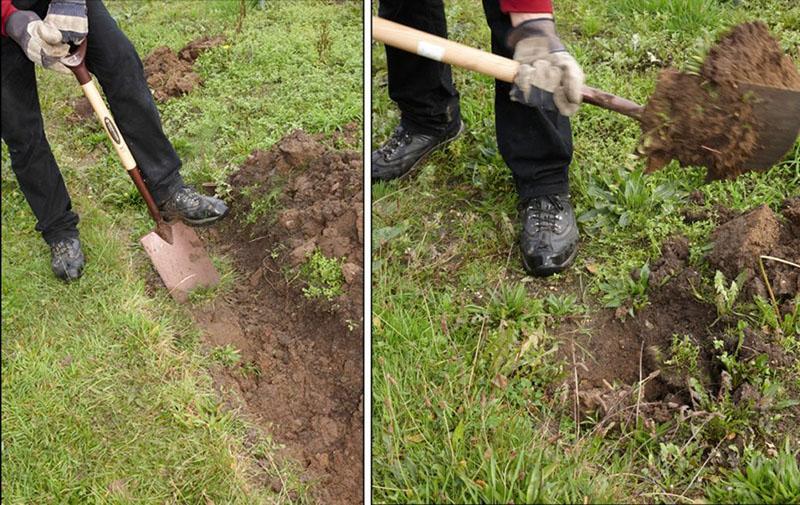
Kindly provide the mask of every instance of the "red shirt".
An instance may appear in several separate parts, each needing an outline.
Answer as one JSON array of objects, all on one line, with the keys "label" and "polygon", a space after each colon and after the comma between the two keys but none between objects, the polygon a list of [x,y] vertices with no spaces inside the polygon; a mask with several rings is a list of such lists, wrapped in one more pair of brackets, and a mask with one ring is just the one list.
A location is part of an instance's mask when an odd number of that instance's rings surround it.
[{"label": "red shirt", "polygon": [[505,13],[517,12],[536,13],[553,13],[553,4],[552,0],[499,0],[501,10]]},{"label": "red shirt", "polygon": [[[519,12],[546,13],[553,13],[552,0],[499,0],[501,9],[504,13]],[[7,36],[5,26],[9,16],[17,10],[13,5],[11,0],[1,0],[2,12],[0,30],[3,37]]]},{"label": "red shirt", "polygon": [[2,0],[2,2],[0,5],[0,12],[1,16],[0,19],[0,34],[4,37],[8,36],[5,29],[6,23],[10,15],[17,10],[13,5],[11,0]]}]

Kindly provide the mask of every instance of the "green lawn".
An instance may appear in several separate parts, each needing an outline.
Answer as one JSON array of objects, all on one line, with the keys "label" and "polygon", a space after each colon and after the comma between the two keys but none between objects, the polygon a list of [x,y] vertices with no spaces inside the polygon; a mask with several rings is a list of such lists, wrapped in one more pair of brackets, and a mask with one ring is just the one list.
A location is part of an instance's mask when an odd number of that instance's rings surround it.
[{"label": "green lawn", "polygon": [[[48,136],[82,220],[80,226],[88,264],[83,279],[72,285],[61,284],[50,274],[49,251],[34,229],[35,222],[12,173],[5,144],[2,157],[2,503],[266,503],[290,501],[290,491],[304,488],[290,462],[272,457],[276,449],[268,433],[257,433],[236,415],[223,410],[214,395],[208,370],[215,360],[200,344],[200,337],[185,308],[176,306],[166,294],[146,289],[145,278],[150,265],[137,240],[153,225],[101,130],[91,122],[74,125],[66,123],[73,99],[82,93],[73,78],[40,71],[39,88]],[[240,33],[234,33],[239,7],[235,1],[107,1],[107,5],[143,57],[160,44],[177,49],[201,35],[227,34],[229,42],[201,56],[195,67],[206,81],[204,87],[160,107],[166,132],[184,159],[184,176],[191,183],[216,182],[224,192],[226,179],[254,148],[266,149],[294,128],[329,134],[348,122],[362,122],[361,9],[359,3],[301,2],[267,2],[267,10],[249,9]],[[278,476],[288,484],[275,494],[262,483]]]},{"label": "green lawn", "polygon": [[[794,457],[800,449],[797,431],[747,438],[753,443],[742,450],[740,467],[753,466],[741,476],[706,463],[718,442],[698,422],[614,430],[602,436],[591,419],[576,425],[563,396],[551,393],[570,371],[557,352],[559,323],[566,315],[578,320],[592,317],[605,301],[630,296],[629,272],[658,257],[663,240],[678,232],[690,238],[692,262],[701,266],[713,225],[708,219],[687,225],[679,212],[691,190],[702,192],[708,209],[718,202],[739,211],[767,202],[775,210],[787,196],[800,194],[800,142],[784,163],[765,173],[746,175],[735,181],[704,183],[704,169],[680,169],[674,164],[653,175],[643,176],[643,162],[632,157],[640,129],[632,120],[586,105],[574,118],[575,159],[571,169],[571,192],[581,223],[581,251],[571,271],[545,280],[525,277],[517,250],[516,196],[510,174],[500,157],[495,143],[492,79],[459,69],[453,69],[467,130],[463,138],[431,157],[413,180],[373,185],[373,430],[373,499],[378,502],[578,502],[669,502],[800,499],[800,477]],[[643,103],[652,91],[661,61],[682,67],[726,28],[743,20],[764,19],[797,63],[800,52],[800,7],[792,0],[733,2],[709,0],[655,1],[555,1],[557,22],[562,38],[583,66],[589,84]],[[373,148],[377,147],[397,124],[399,113],[387,97],[384,47],[373,43]],[[451,39],[488,49],[490,36],[478,4],[468,0],[446,1]],[[798,366],[769,375],[785,387],[798,389]],[[782,342],[790,356],[799,357],[796,325]],[[781,412],[790,427],[799,418],[796,406]],[[757,430],[758,417],[751,412],[735,412]],[[757,309],[743,300],[737,310],[751,313]]]}]

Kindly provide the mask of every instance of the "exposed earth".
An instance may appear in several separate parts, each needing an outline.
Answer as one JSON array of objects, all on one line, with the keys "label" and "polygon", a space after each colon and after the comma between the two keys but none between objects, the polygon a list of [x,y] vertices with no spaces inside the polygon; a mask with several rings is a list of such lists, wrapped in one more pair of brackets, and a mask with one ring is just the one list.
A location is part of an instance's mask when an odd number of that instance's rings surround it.
[{"label": "exposed earth", "polygon": [[[232,214],[221,225],[202,232],[213,254],[223,254],[232,259],[237,273],[237,283],[212,301],[192,308],[194,319],[205,335],[205,343],[212,349],[228,346],[238,350],[240,358],[234,366],[219,366],[214,372],[215,387],[228,407],[239,410],[284,447],[279,455],[300,464],[301,478],[311,485],[311,496],[319,503],[346,504],[363,503],[363,271],[362,186],[363,162],[360,152],[335,150],[335,144],[356,145],[359,131],[357,125],[348,125],[331,139],[295,130],[266,151],[255,151],[230,179]],[[344,281],[340,295],[330,300],[304,294],[303,266],[314,250],[341,262]],[[253,204],[259,201],[271,202],[269,211],[247,224]],[[280,492],[283,483],[267,476],[262,484]]]},{"label": "exposed earth", "polygon": [[789,56],[784,54],[778,41],[772,36],[764,22],[752,22],[736,26],[713,46],[698,73],[683,73],[670,68],[660,74],[655,90],[646,107],[642,119],[643,138],[640,149],[648,158],[648,171],[657,170],[676,158],[682,166],[707,166],[709,179],[733,178],[746,170],[745,162],[769,139],[761,137],[759,132],[765,127],[757,112],[758,105],[748,92],[741,87],[739,83],[750,83],[800,91],[800,74]]},{"label": "exposed earth", "polygon": [[[685,237],[674,236],[663,244],[661,257],[651,265],[647,305],[632,317],[624,317],[625,310],[602,310],[581,327],[590,337],[584,336],[575,325],[562,325],[562,336],[573,343],[563,355],[571,361],[570,351],[574,348],[576,356],[569,379],[570,389],[578,391],[577,407],[581,414],[594,414],[609,422],[624,423],[639,415],[652,421],[662,422],[687,412],[702,410],[689,379],[694,378],[708,395],[715,398],[730,393],[735,401],[752,401],[765,409],[770,406],[749,383],[732,383],[719,358],[724,351],[747,363],[765,354],[770,367],[790,365],[790,357],[785,354],[778,340],[779,332],[752,324],[744,330],[741,345],[737,334],[735,317],[719,313],[714,301],[714,287],[706,285],[697,269],[689,264],[689,243]],[[764,255],[790,262],[796,266],[775,260],[763,259],[764,271],[782,316],[796,312],[800,299],[800,231],[800,196],[785,201],[780,216],[764,205],[737,216],[730,212],[720,212],[720,221],[712,236],[713,246],[707,257],[710,272],[720,271],[726,275],[725,287],[738,277],[742,286],[739,300],[750,300],[754,294],[771,299],[759,265],[759,257]],[[675,363],[672,346],[676,336],[689,341],[699,350],[695,370],[691,371]],[[641,380],[645,384],[641,391],[636,386]],[[715,347],[715,339],[722,342],[721,348]]]}]

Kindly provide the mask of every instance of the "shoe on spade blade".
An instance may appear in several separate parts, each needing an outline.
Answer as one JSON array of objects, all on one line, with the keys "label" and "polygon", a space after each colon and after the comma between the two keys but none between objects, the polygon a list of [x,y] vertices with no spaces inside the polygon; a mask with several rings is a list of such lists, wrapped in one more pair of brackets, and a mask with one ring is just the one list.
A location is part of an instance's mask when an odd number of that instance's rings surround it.
[{"label": "shoe on spade blade", "polygon": [[217,198],[200,194],[191,187],[185,186],[179,189],[160,207],[163,217],[168,221],[179,219],[191,226],[206,226],[214,224],[228,214],[229,209],[223,201]]}]

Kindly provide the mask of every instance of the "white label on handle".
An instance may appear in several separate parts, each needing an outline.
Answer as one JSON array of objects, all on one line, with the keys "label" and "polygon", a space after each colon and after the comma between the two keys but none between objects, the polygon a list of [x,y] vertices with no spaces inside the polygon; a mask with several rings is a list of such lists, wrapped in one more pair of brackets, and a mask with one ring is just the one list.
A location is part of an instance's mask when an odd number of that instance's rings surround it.
[{"label": "white label on handle", "polygon": [[417,48],[417,54],[424,57],[432,59],[437,61],[441,61],[443,57],[445,52],[445,48],[441,46],[424,41],[419,41]]}]

